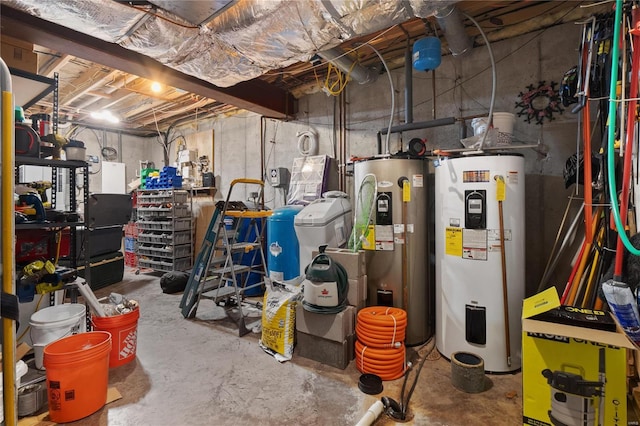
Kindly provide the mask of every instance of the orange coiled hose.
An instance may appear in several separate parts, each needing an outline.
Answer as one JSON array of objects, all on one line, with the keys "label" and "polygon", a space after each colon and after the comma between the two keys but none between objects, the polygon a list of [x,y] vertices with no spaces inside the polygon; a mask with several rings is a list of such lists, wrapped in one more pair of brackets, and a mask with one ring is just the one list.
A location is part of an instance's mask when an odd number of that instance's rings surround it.
[{"label": "orange coiled hose", "polygon": [[394,380],[401,377],[404,373],[406,368],[406,355],[404,343],[407,320],[406,312],[400,308],[375,306],[361,309],[358,314],[356,328],[357,341],[355,345],[356,357],[356,367],[363,373],[372,373],[377,375],[383,380]]}]

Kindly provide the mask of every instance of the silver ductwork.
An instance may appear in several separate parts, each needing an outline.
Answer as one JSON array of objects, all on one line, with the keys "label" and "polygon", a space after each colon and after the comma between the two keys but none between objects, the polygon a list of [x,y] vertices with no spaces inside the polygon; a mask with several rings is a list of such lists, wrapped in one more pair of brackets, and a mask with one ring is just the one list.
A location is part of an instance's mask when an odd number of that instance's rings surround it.
[{"label": "silver ductwork", "polygon": [[[154,59],[169,67],[222,87],[228,87],[298,62],[306,62],[317,53],[329,50],[351,38],[369,34],[416,17],[426,18],[456,2],[447,0],[362,0],[358,1],[338,0],[249,0],[223,3],[223,8],[217,12],[214,6],[220,2],[212,0],[198,2],[200,7],[209,3],[198,16],[211,12],[206,19],[190,18],[196,22],[189,21],[190,14],[180,12],[187,11],[180,1],[153,1],[154,7],[132,6],[111,0],[59,0],[53,1],[31,0],[3,0],[3,5],[17,9],[46,20],[121,46]],[[158,7],[167,7],[172,2],[172,9],[182,17]],[[365,79],[367,73],[361,70]]]},{"label": "silver ductwork", "polygon": [[437,10],[434,15],[438,23],[444,34],[449,49],[453,56],[458,56],[463,54],[472,49],[473,43],[471,39],[466,32],[464,26],[461,14],[457,7],[453,3],[441,9]]},{"label": "silver ductwork", "polygon": [[349,75],[350,78],[360,84],[365,84],[374,82],[377,76],[375,68],[366,68],[352,61],[347,55],[337,48],[333,48],[320,52],[318,52],[317,55],[336,66],[338,68],[343,72]]}]

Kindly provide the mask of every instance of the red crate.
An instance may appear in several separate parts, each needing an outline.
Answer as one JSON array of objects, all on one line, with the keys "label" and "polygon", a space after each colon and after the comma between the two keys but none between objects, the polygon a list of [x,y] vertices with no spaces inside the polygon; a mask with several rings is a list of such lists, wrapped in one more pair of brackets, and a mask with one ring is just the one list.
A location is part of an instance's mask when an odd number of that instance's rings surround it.
[{"label": "red crate", "polygon": [[[37,260],[51,260],[55,259],[57,248],[56,236],[57,231],[34,229],[24,229],[22,230],[16,230],[16,234],[15,257],[16,263],[28,263]],[[66,227],[61,233],[59,257],[67,257],[70,253],[70,230]]]},{"label": "red crate", "polygon": [[132,267],[137,267],[138,263],[138,257],[135,253],[131,252],[125,252],[125,266]]},{"label": "red crate", "polygon": [[130,237],[137,238],[139,233],[138,225],[134,222],[130,222],[126,224],[125,223],[124,229],[125,235],[126,237]]}]

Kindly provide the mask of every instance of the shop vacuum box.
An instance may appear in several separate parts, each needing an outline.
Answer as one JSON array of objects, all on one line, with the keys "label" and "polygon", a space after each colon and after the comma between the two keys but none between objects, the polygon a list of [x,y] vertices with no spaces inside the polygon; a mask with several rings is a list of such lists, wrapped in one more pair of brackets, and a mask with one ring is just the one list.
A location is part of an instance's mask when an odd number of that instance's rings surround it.
[{"label": "shop vacuum box", "polygon": [[522,370],[523,390],[523,424],[540,426],[547,425],[612,425],[627,426],[626,349],[635,349],[624,333],[618,330],[614,321],[607,312],[561,306],[555,287],[524,300],[523,308]]}]

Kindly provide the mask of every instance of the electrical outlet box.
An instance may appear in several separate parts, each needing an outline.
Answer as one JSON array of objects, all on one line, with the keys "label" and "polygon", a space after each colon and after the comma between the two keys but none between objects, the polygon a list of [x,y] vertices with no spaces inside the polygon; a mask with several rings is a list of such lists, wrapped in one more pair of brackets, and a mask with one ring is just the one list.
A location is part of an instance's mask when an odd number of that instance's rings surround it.
[{"label": "electrical outlet box", "polygon": [[277,168],[272,168],[270,171],[270,182],[272,187],[282,188],[288,186],[289,176],[289,170],[283,167],[279,167]]}]

